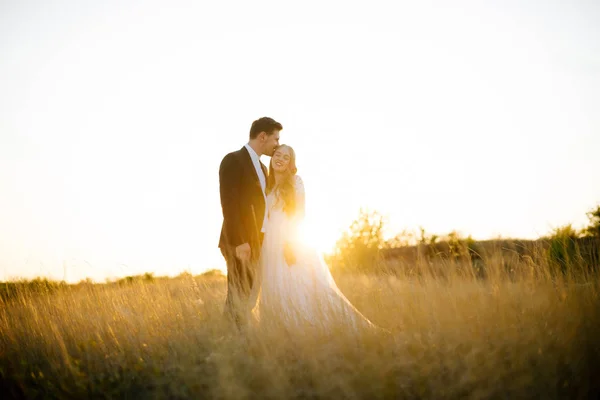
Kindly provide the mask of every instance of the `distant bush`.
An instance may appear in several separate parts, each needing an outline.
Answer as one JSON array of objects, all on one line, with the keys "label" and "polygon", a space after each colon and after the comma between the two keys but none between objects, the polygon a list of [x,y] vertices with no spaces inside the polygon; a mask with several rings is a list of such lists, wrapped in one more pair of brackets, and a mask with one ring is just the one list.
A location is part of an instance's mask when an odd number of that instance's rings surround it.
[{"label": "distant bush", "polygon": [[584,236],[594,236],[600,238],[600,204],[594,209],[590,210],[587,214],[589,220],[589,224],[583,231]]},{"label": "distant bush", "polygon": [[225,276],[221,270],[216,269],[212,269],[207,271],[206,271],[199,276],[202,278],[221,278],[225,277]]},{"label": "distant bush", "polygon": [[372,212],[361,209],[356,220],[352,222],[348,229],[337,242],[335,253],[329,259],[332,263],[335,269],[344,271],[363,272],[368,272],[374,269],[378,264],[380,251],[385,245],[385,240],[383,236],[384,220],[383,216],[377,212]]},{"label": "distant bush", "polygon": [[153,283],[155,282],[155,278],[153,273],[152,273],[147,272],[142,275],[127,276],[123,278],[119,279],[115,282],[118,285],[130,285],[136,283]]},{"label": "distant bush", "polygon": [[67,288],[69,286],[63,281],[55,281],[44,278],[36,278],[32,280],[24,280],[4,282],[0,283],[0,299],[6,301],[14,299],[20,296],[38,295],[51,294],[59,290]]},{"label": "distant bush", "polygon": [[580,257],[578,249],[577,240],[581,236],[581,232],[573,228],[571,224],[569,224],[555,228],[547,239],[549,242],[548,254],[550,265],[564,274],[571,268],[576,265],[580,265],[581,263]]}]

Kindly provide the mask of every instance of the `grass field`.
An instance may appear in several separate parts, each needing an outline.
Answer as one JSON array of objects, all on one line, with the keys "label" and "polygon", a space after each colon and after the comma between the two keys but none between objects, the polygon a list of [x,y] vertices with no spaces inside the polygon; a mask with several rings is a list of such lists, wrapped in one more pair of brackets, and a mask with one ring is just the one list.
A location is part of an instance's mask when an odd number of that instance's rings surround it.
[{"label": "grass field", "polygon": [[488,263],[487,279],[480,279],[468,274],[445,274],[443,279],[424,272],[417,277],[390,274],[337,276],[339,287],[363,314],[392,334],[370,331],[351,332],[336,327],[326,332],[286,332],[276,327],[239,333],[221,318],[226,286],[224,277],[216,275],[194,277],[186,275],[171,279],[143,279],[125,284],[85,284],[56,287],[41,283],[21,283],[9,298],[3,299],[0,310],[0,366],[2,399],[14,398],[251,399],[305,399],[328,398],[363,399],[518,398],[595,398],[599,395],[600,365],[600,283],[596,276],[552,275],[529,263],[519,266],[524,272],[518,277],[505,275],[501,258]]}]

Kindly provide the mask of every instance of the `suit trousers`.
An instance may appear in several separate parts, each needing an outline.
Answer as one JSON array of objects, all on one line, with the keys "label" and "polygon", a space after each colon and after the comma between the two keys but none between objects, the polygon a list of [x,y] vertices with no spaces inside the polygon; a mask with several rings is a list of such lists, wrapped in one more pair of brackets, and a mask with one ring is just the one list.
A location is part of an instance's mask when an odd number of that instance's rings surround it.
[{"label": "suit trousers", "polygon": [[[224,310],[224,314],[233,319],[239,328],[247,322],[248,310],[248,301],[258,268],[259,260],[259,249],[252,249],[251,257],[249,261],[244,262],[236,257],[235,247],[229,246],[220,249],[226,261],[227,267],[227,295]],[[263,235],[261,232],[260,237],[260,242],[262,246]]]}]

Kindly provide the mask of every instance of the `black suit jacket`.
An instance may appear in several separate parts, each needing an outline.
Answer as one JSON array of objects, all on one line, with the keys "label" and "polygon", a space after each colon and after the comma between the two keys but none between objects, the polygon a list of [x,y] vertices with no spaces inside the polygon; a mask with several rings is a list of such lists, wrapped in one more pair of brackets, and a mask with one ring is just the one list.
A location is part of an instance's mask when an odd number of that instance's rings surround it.
[{"label": "black suit jacket", "polygon": [[[240,150],[228,154],[223,158],[219,170],[220,197],[223,215],[223,223],[219,243],[220,249],[226,249],[230,246],[235,247],[244,243],[250,243],[252,258],[258,258],[261,244],[261,229],[265,213],[265,201],[258,177],[248,150],[243,146]],[[266,167],[260,163],[266,178],[268,173]]]}]

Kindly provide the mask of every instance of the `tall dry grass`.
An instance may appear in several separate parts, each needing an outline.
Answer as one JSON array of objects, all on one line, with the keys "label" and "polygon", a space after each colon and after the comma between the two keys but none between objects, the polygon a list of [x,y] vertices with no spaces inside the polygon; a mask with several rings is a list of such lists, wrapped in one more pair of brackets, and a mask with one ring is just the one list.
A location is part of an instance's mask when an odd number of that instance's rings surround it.
[{"label": "tall dry grass", "polygon": [[0,366],[2,398],[120,398],[219,399],[410,398],[418,399],[463,398],[591,398],[599,394],[596,371],[600,371],[600,284],[596,276],[585,274],[557,275],[530,260],[508,260],[492,254],[486,261],[486,279],[479,279],[468,263],[456,262],[417,264],[418,274],[409,271],[393,274],[338,276],[337,281],[342,291],[365,316],[392,333],[367,330],[356,332],[336,327],[324,332],[286,331],[275,326],[238,332],[221,317],[226,285],[222,277],[207,278],[184,276],[176,279],[134,282],[127,285],[82,285],[45,293],[24,289],[0,305]]}]

